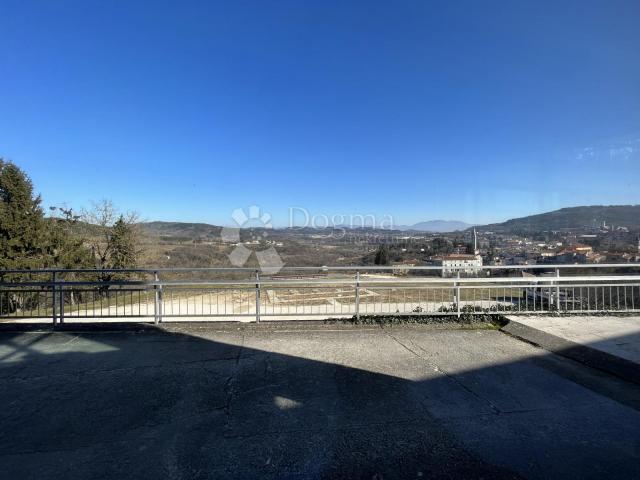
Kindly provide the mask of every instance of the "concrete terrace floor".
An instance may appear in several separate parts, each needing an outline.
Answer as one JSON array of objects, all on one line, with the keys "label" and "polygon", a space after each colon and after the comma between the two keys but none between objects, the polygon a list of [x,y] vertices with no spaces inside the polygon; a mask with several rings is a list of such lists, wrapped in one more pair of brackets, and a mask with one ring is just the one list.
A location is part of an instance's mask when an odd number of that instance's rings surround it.
[{"label": "concrete terrace floor", "polygon": [[412,327],[339,329],[325,326],[287,329],[180,325],[141,331],[0,332],[0,477],[8,479],[167,478],[368,478],[640,478],[640,387],[522,342],[499,331]]},{"label": "concrete terrace floor", "polygon": [[547,333],[574,343],[586,346],[627,360],[636,363],[640,370],[640,316],[588,315],[564,316],[515,316],[506,317],[526,326]]}]

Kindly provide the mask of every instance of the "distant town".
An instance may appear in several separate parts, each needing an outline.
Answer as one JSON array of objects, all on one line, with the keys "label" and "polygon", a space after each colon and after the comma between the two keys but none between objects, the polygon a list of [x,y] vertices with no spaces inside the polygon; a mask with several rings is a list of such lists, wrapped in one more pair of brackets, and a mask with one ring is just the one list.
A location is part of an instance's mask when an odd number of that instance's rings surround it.
[{"label": "distant town", "polygon": [[[431,238],[425,238],[421,236],[408,236],[403,239],[408,242],[422,240],[432,244],[436,240],[442,253],[427,256],[416,254],[415,250],[405,247],[399,248],[402,259],[392,262],[401,273],[403,266],[430,264],[443,267],[443,275],[476,275],[483,265],[500,266],[559,264],[633,263],[640,262],[640,235],[624,225],[614,226],[603,222],[598,226],[579,229],[553,230],[546,230],[531,234],[521,234],[498,232],[474,228],[461,234],[456,232],[452,234],[433,234]],[[424,248],[420,248],[420,253],[424,253]]]},{"label": "distant town", "polygon": [[[486,265],[507,267],[529,265],[627,263],[640,262],[640,206],[592,206],[569,208],[492,225],[471,227],[464,230],[443,233],[422,231],[340,227],[319,229],[308,228],[256,229],[249,228],[240,230],[240,243],[255,251],[274,247],[287,265],[301,266],[380,265],[393,266],[395,275],[402,275],[408,271],[407,267],[431,265],[443,267],[442,274],[446,276],[474,276]],[[140,224],[146,245],[143,263],[156,266],[228,266],[227,254],[232,246],[220,239],[221,227],[205,224],[193,224],[177,222],[149,222]],[[568,227],[580,223],[584,226]],[[610,223],[609,217],[618,221]]]}]

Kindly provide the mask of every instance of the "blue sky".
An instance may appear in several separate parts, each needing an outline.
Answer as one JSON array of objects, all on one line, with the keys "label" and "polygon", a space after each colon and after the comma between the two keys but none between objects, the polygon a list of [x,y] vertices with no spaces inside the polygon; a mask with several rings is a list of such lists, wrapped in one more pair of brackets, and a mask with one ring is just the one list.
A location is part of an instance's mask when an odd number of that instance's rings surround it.
[{"label": "blue sky", "polygon": [[438,218],[484,223],[578,204],[640,204],[640,3],[636,1],[491,2],[425,1],[408,2],[284,1],[179,2],[2,0],[0,7],[0,154],[27,170],[46,205],[66,203],[77,208],[94,199],[109,198],[124,209],[138,210],[145,219],[196,221],[228,224],[232,209],[256,204],[272,214],[276,225],[287,223],[289,207],[304,207],[313,215],[391,215],[399,225]]}]

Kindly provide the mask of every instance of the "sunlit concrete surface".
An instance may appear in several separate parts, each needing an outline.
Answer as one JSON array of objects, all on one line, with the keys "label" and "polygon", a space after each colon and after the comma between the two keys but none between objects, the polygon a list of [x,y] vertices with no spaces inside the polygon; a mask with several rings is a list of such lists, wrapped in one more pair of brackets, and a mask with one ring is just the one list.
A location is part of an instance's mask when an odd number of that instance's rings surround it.
[{"label": "sunlit concrete surface", "polygon": [[134,331],[0,332],[0,478],[150,478],[604,478],[639,478],[640,470],[640,387],[538,348],[495,330],[456,330],[421,327],[346,329],[311,327],[274,330],[266,326],[222,327],[184,324]]},{"label": "sunlit concrete surface", "polygon": [[637,363],[640,369],[640,316],[594,316],[583,315],[579,316],[509,316],[509,318],[519,323],[573,342],[593,348]]}]

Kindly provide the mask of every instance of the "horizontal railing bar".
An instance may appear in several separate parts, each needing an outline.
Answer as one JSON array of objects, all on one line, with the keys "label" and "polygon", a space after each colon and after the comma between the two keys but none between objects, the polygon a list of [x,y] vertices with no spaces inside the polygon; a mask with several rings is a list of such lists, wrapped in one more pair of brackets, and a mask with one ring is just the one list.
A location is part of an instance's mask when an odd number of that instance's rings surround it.
[{"label": "horizontal railing bar", "polygon": [[[402,284],[406,285],[415,284],[422,284],[439,283],[452,284],[456,283],[460,284],[469,283],[485,284],[489,285],[493,283],[516,283],[521,282],[538,283],[550,283],[554,284],[581,281],[640,281],[640,276],[634,275],[630,276],[585,276],[563,277],[500,277],[484,278],[468,277],[454,278],[456,277],[413,279],[369,279],[366,277],[360,277],[360,285],[371,284]],[[279,282],[274,282],[262,281],[262,285],[271,284],[279,284]],[[335,283],[353,284],[353,279],[349,282],[339,281]],[[312,281],[306,280],[296,281],[302,283],[315,283]],[[316,283],[324,283],[324,281],[320,281]]]},{"label": "horizontal railing bar", "polygon": [[[631,285],[627,282],[640,281],[640,275],[619,276],[583,276],[561,277],[498,277],[486,278],[464,277],[458,278],[444,277],[411,278],[371,279],[364,277],[360,277],[360,285],[404,285],[439,284],[454,285],[475,284],[486,285],[510,283],[519,284],[526,283],[540,285],[546,285],[569,284],[581,281],[614,282],[626,282],[614,285]],[[248,287],[257,285],[255,280],[226,281],[198,281],[187,280],[183,281],[112,281],[108,282],[90,281],[22,282],[0,282],[0,288],[41,287],[110,286],[169,287],[173,286],[188,287],[229,286],[233,287],[244,286]],[[259,285],[276,287],[291,286],[301,287],[305,286],[338,285],[354,285],[354,279],[317,279],[295,280],[275,280],[261,279]],[[119,289],[110,291],[132,291],[145,290],[143,287],[139,289]]]},{"label": "horizontal railing bar", "polygon": [[[261,317],[324,317],[328,318],[349,317],[355,314],[352,312],[334,312],[324,313],[320,312],[310,313],[261,313]],[[549,310],[502,309],[500,308],[483,308],[478,310],[468,311],[461,310],[461,314],[482,314],[491,313],[526,314],[549,315]],[[399,316],[457,315],[457,311],[453,310],[446,311],[431,310],[420,312],[362,312],[361,315],[372,316]],[[167,319],[191,317],[196,318],[228,318],[239,317],[246,318],[255,316],[255,314],[197,314],[181,315],[162,315]],[[561,310],[561,312],[570,314],[593,313],[611,312],[620,313],[639,313],[640,309],[629,309],[621,310],[602,308],[604,309],[570,309],[566,311]],[[75,316],[67,317],[67,320],[92,318],[105,318],[112,319],[116,318],[131,319],[137,318],[152,319],[154,315],[106,315],[98,317],[90,315],[85,316]],[[50,319],[50,316],[40,315],[33,315],[29,316],[12,316],[4,318],[19,320],[34,319]],[[449,309],[454,302],[434,302],[447,304]],[[462,305],[472,302],[462,301]]]},{"label": "horizontal railing bar", "polygon": [[[62,281],[22,282],[0,282],[0,288],[7,287],[19,287],[23,286],[34,287],[50,287],[73,286],[140,286],[144,287],[149,286],[154,286],[154,282],[150,281],[123,281],[117,282],[111,281],[107,282],[95,281]],[[120,290],[124,292],[128,290]]]},{"label": "horizontal railing bar", "polygon": [[[0,270],[0,275],[17,273],[22,274],[68,273],[144,273],[153,274],[157,273],[184,272],[255,272],[257,268],[243,267],[189,267],[167,268],[125,269],[45,269],[31,270],[27,269],[9,270]],[[391,271],[400,269],[412,271],[452,269],[457,268],[448,266],[420,265],[409,266],[401,265],[369,265],[365,266],[286,266],[281,268],[279,272],[312,271],[326,272],[331,271]],[[640,263],[609,263],[605,264],[547,264],[525,265],[485,265],[477,267],[470,266],[467,268],[476,268],[480,270],[510,270],[571,269],[634,268],[640,269]]]},{"label": "horizontal railing bar", "polygon": [[[552,288],[559,285],[554,284],[541,284],[537,283],[525,284],[504,284],[500,283],[495,285],[485,284],[463,285],[458,285],[462,289],[482,289],[527,288]],[[571,283],[560,285],[562,289],[576,287],[592,288],[599,287],[640,287],[640,283],[618,283],[596,284],[576,284]],[[424,285],[406,286],[404,285],[398,289],[434,289],[451,290],[454,285]],[[394,288],[394,284],[388,285],[374,285],[366,286],[367,289],[385,289]],[[362,283],[360,287],[365,287]]]},{"label": "horizontal railing bar", "polygon": [[92,273],[96,274],[105,273],[153,273],[159,270],[151,269],[53,269],[47,268],[45,269],[28,269],[8,270],[0,269],[0,275],[9,274],[34,274],[57,273]]},{"label": "horizontal railing bar", "polygon": [[164,314],[163,312],[163,317],[172,318],[180,317],[184,318],[189,317],[255,317],[255,313],[210,313],[198,314],[194,313],[194,314],[189,313],[189,314],[182,313]]},{"label": "horizontal railing bar", "polygon": [[[252,281],[135,281],[131,282],[123,281],[111,281],[107,282],[93,281],[83,281],[29,282],[0,282],[0,288],[7,287],[18,287],[23,286],[32,287],[36,286],[47,287],[52,287],[95,286],[137,286],[144,287],[167,286],[195,286],[218,285],[228,285],[233,286],[238,285],[255,286],[256,280]],[[146,289],[141,288],[139,289],[119,289],[116,291],[141,291]]]},{"label": "horizontal railing bar", "polygon": [[[608,287],[640,287],[640,283],[579,283],[573,284],[575,283],[549,284],[532,283],[530,284],[516,284],[510,286],[516,288],[549,288],[559,286],[564,289],[581,287],[585,288]],[[509,285],[498,284],[494,286],[490,285],[486,285],[460,285],[460,288],[470,289],[485,288],[510,288]],[[439,287],[442,288],[452,288],[450,287]]]},{"label": "horizontal railing bar", "polygon": [[[401,265],[387,265],[383,266],[379,265],[369,266],[333,266],[311,267],[283,267],[280,271],[313,271],[317,270],[324,271],[352,271],[383,270],[391,271],[396,270],[438,270],[456,268],[448,266],[421,265],[407,266]],[[537,269],[554,269],[558,268],[563,269],[596,268],[636,268],[640,269],[640,263],[628,263],[624,264],[557,264],[517,265],[500,266],[496,265],[484,265],[476,267],[470,266],[466,268],[476,268],[482,270],[508,270]]]}]

